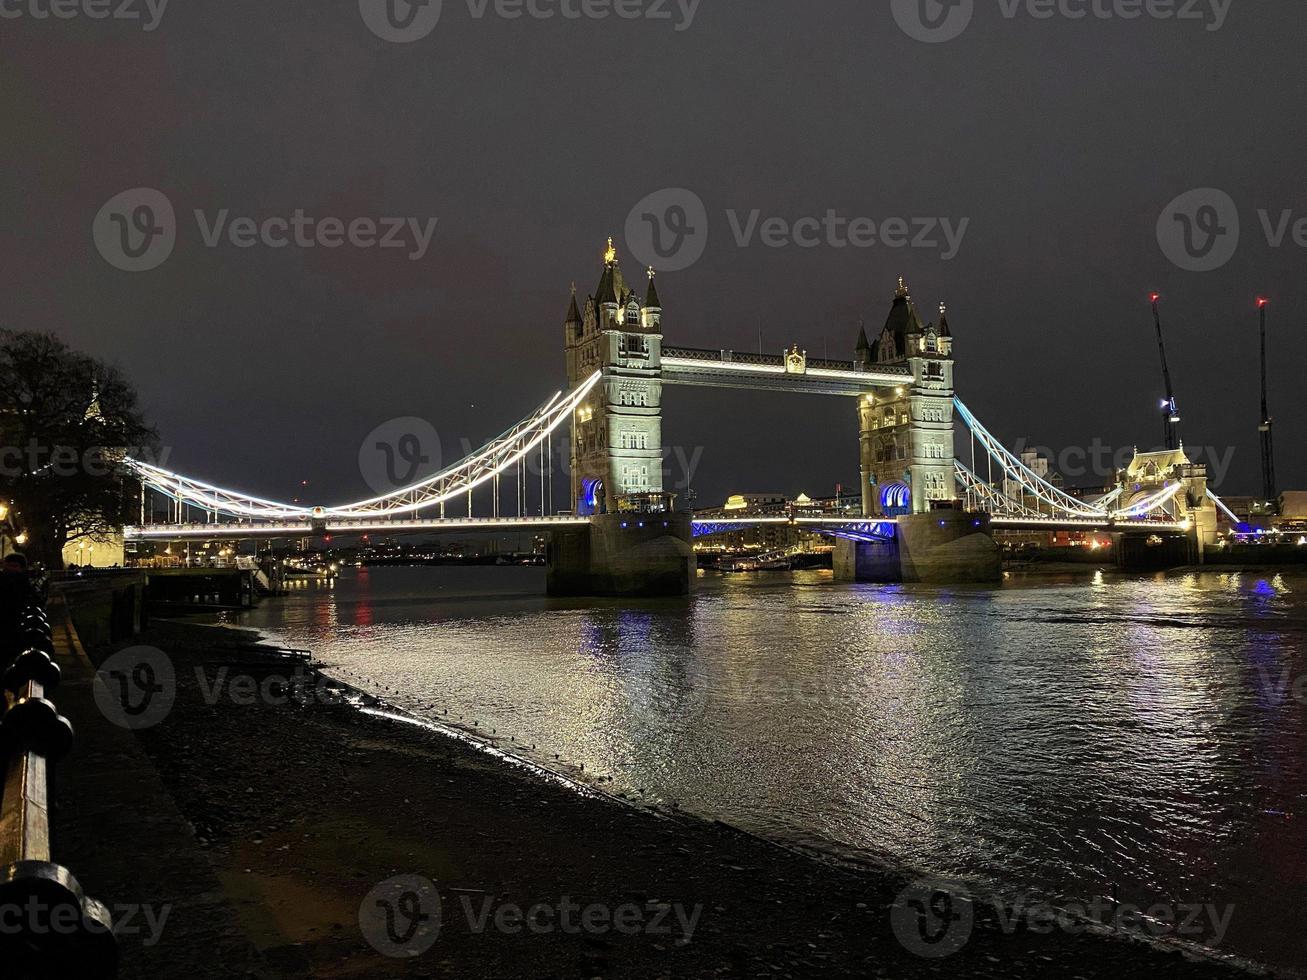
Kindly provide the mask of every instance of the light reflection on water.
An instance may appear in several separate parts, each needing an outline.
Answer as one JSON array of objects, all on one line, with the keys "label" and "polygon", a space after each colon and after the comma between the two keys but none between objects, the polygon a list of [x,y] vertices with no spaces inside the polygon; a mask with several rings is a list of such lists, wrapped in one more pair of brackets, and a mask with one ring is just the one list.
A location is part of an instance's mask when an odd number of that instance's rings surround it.
[{"label": "light reflection on water", "polygon": [[539,569],[353,569],[332,584],[315,582],[239,618],[337,666],[404,693],[389,699],[433,720],[444,710],[537,747],[538,759],[562,759],[613,779],[612,790],[681,807],[768,835],[1074,899],[1090,899],[1119,886],[1122,900],[1235,903],[1236,913],[1222,949],[1302,968],[1297,912],[1307,901],[1307,706],[1292,698],[1293,683],[1307,673],[1307,578],[1214,574],[1139,579],[1095,577],[1010,583],[1002,590],[882,588],[834,583],[826,572],[705,579],[693,600],[638,603],[546,601]]}]

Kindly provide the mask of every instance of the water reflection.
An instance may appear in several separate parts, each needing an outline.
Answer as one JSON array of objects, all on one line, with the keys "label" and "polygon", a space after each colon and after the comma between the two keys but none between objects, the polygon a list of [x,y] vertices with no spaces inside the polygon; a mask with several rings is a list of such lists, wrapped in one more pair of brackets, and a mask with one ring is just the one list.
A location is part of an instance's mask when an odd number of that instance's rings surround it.
[{"label": "water reflection", "polygon": [[543,576],[534,569],[374,569],[263,607],[243,617],[339,666],[403,691],[401,705],[436,717],[445,709],[564,760],[613,779],[612,789],[737,823],[756,832],[1082,900],[1112,892],[1142,904],[1220,900],[1239,906],[1225,945],[1257,958],[1289,963],[1300,960],[1292,911],[1307,900],[1307,713],[1293,686],[1307,671],[1307,599],[1295,578],[1218,574],[1122,580],[1107,576],[1010,580],[1005,590],[878,588],[838,585],[825,573],[709,579],[690,601],[559,603],[542,598]]}]

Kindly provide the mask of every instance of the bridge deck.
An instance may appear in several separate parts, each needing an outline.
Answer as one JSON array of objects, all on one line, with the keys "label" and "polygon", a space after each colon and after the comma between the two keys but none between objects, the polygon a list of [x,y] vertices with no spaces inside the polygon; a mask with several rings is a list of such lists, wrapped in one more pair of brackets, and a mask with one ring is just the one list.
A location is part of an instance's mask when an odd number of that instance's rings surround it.
[{"label": "bridge deck", "polygon": [[547,517],[466,518],[394,520],[390,519],[364,520],[330,520],[316,524],[308,521],[268,521],[233,523],[150,524],[124,528],[126,540],[164,540],[184,538],[214,539],[311,537],[320,534],[346,535],[354,534],[415,533],[450,531],[520,531],[589,524],[589,518],[568,515]]},{"label": "bridge deck", "polygon": [[879,367],[864,372],[855,362],[808,358],[803,373],[795,373],[787,369],[785,356],[775,354],[759,354],[677,347],[665,347],[662,358],[662,381],[667,384],[770,390],[855,397],[879,388],[893,387],[911,383],[912,375],[908,368]]},{"label": "bridge deck", "polygon": [[[319,535],[406,534],[483,531],[491,532],[545,530],[589,524],[589,518],[571,515],[540,517],[462,518],[419,520],[331,520],[316,524],[298,521],[241,523],[153,524],[124,528],[126,540],[220,540],[312,537]],[[1034,531],[1098,531],[1133,534],[1188,531],[1188,523],[1134,520],[1009,517],[994,517],[991,524],[995,530]],[[711,534],[755,527],[785,525],[816,530],[832,530],[870,524],[892,525],[898,522],[892,518],[867,518],[832,515],[762,515],[735,517],[703,515],[694,518],[697,529],[712,528]]]}]

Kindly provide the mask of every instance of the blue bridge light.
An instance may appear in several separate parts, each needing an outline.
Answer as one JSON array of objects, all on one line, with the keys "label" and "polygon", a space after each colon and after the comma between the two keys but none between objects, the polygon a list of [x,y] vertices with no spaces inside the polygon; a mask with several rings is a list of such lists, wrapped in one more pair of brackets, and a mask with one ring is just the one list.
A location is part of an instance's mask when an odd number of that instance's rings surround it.
[{"label": "blue bridge light", "polygon": [[886,516],[902,516],[910,514],[912,490],[906,483],[897,482],[885,485],[882,489],[880,498],[883,512]]}]

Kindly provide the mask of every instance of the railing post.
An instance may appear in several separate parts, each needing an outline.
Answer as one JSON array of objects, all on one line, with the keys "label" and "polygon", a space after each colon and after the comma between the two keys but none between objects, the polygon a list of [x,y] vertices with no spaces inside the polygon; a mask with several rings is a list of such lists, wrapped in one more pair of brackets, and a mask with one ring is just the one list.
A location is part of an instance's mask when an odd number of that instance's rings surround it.
[{"label": "railing post", "polygon": [[16,621],[5,623],[0,652],[0,762],[3,766],[3,795],[0,799],[0,916],[6,928],[0,930],[0,976],[39,980],[68,977],[109,978],[116,974],[117,950],[110,913],[102,904],[86,895],[71,872],[51,860],[50,827],[50,767],[72,747],[73,726],[59,714],[49,695],[59,682],[60,670],[52,656],[54,648],[48,618],[23,578],[3,583],[12,592],[21,590],[28,598],[17,607]]}]

